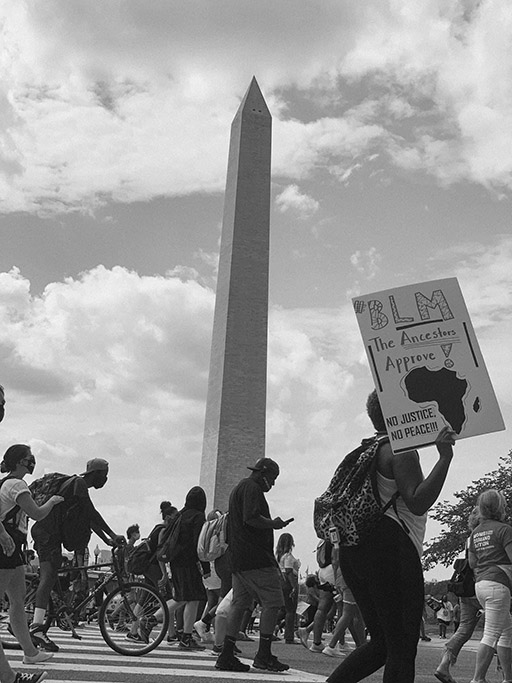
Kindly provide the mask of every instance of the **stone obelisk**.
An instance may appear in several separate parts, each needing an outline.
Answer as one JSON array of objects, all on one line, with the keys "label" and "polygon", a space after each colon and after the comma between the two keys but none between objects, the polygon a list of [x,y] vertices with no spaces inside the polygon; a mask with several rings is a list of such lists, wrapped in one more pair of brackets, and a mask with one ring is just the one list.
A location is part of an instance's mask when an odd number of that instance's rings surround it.
[{"label": "stone obelisk", "polygon": [[232,122],[227,175],[208,386],[200,482],[207,495],[208,510],[215,508],[227,510],[229,495],[234,485],[250,473],[246,468],[265,454],[265,429],[266,407],[269,246],[271,155],[271,115],[254,77]]}]

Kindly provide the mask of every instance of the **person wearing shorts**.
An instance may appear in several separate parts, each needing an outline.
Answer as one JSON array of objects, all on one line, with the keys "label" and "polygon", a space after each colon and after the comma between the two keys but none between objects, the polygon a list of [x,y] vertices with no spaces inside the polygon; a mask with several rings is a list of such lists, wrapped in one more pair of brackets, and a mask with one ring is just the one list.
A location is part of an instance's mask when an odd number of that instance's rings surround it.
[{"label": "person wearing shorts", "polygon": [[[55,652],[60,649],[47,635],[44,623],[51,590],[55,583],[62,560],[62,540],[60,536],[58,524],[54,515],[50,514],[43,520],[33,525],[32,534],[35,549],[38,555],[40,566],[40,580],[35,599],[34,619],[30,629],[32,640],[35,646],[48,651]],[[88,461],[85,472],[76,478],[71,495],[82,500],[84,512],[88,515],[91,529],[108,545],[113,545],[117,543],[124,543],[124,536],[115,534],[94,506],[89,496],[88,489],[92,487],[96,489],[102,488],[107,483],[109,463],[105,460],[98,457]],[[83,553],[76,552],[79,565],[83,565]]]},{"label": "person wearing shorts", "polygon": [[[23,664],[38,664],[48,660],[53,654],[39,651],[32,642],[28,628],[24,605],[25,595],[25,560],[22,549],[26,539],[27,527],[27,516],[40,521],[51,512],[53,508],[64,500],[61,496],[55,495],[39,507],[33,499],[24,478],[28,474],[32,474],[37,463],[29,445],[15,444],[7,449],[0,464],[0,472],[8,472],[8,476],[2,479],[0,485],[0,595],[6,594],[9,600],[9,616],[10,626],[24,653]],[[39,671],[31,674],[13,671],[6,658],[0,641],[0,680],[4,683],[38,683],[45,678],[47,672]]]},{"label": "person wearing shorts", "polygon": [[[343,605],[342,615],[337,622],[329,642],[322,650],[322,654],[332,657],[341,657],[350,652],[350,648],[342,643],[344,642],[344,634],[347,628],[351,633],[357,648],[366,641],[365,635],[364,622],[360,611],[353,594],[346,582],[339,568],[337,561],[333,558],[333,566],[335,573],[335,586],[338,596],[342,599]],[[339,548],[334,548],[334,558],[336,558]]]},{"label": "person wearing shorts", "polygon": [[218,657],[215,667],[224,671],[247,672],[251,667],[244,664],[234,655],[236,640],[245,611],[252,606],[255,599],[261,606],[259,647],[253,662],[254,668],[276,672],[288,671],[289,666],[279,661],[271,652],[273,634],[280,608],[284,603],[280,571],[274,555],[274,529],[280,529],[289,524],[279,517],[272,519],[267,501],[264,494],[272,488],[279,474],[279,464],[268,458],[262,458],[251,468],[252,474],[237,484],[230,495],[228,522],[228,541],[232,564],[233,601],[229,614],[222,652]]}]

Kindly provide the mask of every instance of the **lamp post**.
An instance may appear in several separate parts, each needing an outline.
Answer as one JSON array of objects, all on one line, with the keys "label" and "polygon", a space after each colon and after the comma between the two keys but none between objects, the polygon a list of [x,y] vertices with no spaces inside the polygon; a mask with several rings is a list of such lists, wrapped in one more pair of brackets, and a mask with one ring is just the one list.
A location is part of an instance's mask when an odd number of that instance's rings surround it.
[{"label": "lamp post", "polygon": [[100,552],[99,546],[97,544],[94,550],[95,562],[95,564],[98,564],[98,559]]}]

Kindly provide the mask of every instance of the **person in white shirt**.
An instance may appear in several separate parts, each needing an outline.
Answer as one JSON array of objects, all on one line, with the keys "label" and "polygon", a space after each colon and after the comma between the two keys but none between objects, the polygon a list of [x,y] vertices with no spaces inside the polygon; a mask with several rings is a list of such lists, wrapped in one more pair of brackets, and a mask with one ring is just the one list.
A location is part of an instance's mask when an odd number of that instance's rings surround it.
[{"label": "person in white shirt", "polygon": [[[25,560],[22,550],[27,535],[27,517],[37,520],[45,518],[55,506],[64,500],[62,496],[54,495],[47,502],[40,506],[35,503],[24,479],[25,475],[33,473],[36,461],[28,445],[16,444],[7,449],[0,465],[0,471],[8,472],[8,476],[1,480],[0,488],[0,595],[8,594],[9,602],[9,617],[11,627],[24,652],[23,664],[35,664],[48,660],[53,654],[37,650],[32,642],[29,631],[24,608],[25,590]],[[4,683],[38,683],[44,679],[46,672],[39,671],[32,674],[13,671],[6,658],[0,641],[0,680]]]},{"label": "person in white shirt", "polygon": [[276,547],[276,558],[278,562],[281,573],[283,584],[283,592],[285,612],[285,643],[290,644],[296,642],[294,638],[297,605],[298,599],[298,577],[301,564],[299,559],[295,558],[292,552],[295,545],[293,537],[290,533],[282,533],[279,538]]}]

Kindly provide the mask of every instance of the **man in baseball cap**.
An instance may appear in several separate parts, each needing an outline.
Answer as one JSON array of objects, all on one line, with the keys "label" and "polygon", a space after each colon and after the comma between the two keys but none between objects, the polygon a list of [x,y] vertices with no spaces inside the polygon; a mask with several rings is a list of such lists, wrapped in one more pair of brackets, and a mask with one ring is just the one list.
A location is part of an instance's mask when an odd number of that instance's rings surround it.
[{"label": "man in baseball cap", "polygon": [[[30,630],[31,638],[35,646],[48,651],[56,652],[59,648],[47,635],[44,624],[51,590],[57,578],[62,559],[62,541],[59,522],[53,512],[34,524],[32,528],[35,549],[38,555],[40,564],[40,579],[35,598],[34,618]],[[124,536],[116,534],[108,525],[102,516],[93,505],[88,492],[89,488],[101,489],[108,480],[109,463],[101,458],[93,458],[87,462],[85,472],[79,475],[71,475],[62,486],[62,494],[66,500],[60,505],[79,503],[81,513],[88,518],[90,527],[108,546],[124,542]],[[75,551],[79,565],[83,565],[85,549]]]},{"label": "man in baseball cap", "polygon": [[278,463],[273,460],[265,457],[260,459],[252,466],[247,467],[254,472],[271,472],[274,474],[276,479],[279,474],[280,470]]},{"label": "man in baseball cap", "polygon": [[86,465],[86,471],[80,476],[84,476],[88,473],[96,471],[108,471],[109,467],[109,463],[105,460],[101,458],[95,458],[88,461]]},{"label": "man in baseball cap", "polygon": [[231,555],[233,571],[232,577],[233,597],[222,652],[217,659],[216,668],[224,671],[247,672],[250,668],[235,656],[234,649],[244,612],[256,599],[261,605],[259,648],[253,663],[254,668],[275,672],[285,672],[290,666],[279,661],[271,652],[271,644],[279,610],[283,603],[283,596],[280,572],[274,554],[274,529],[281,529],[293,520],[283,521],[280,517],[272,518],[264,494],[271,489],[280,473],[279,465],[271,458],[261,458],[252,466],[248,466],[252,473],[236,485],[230,496],[228,522],[229,551]]}]

